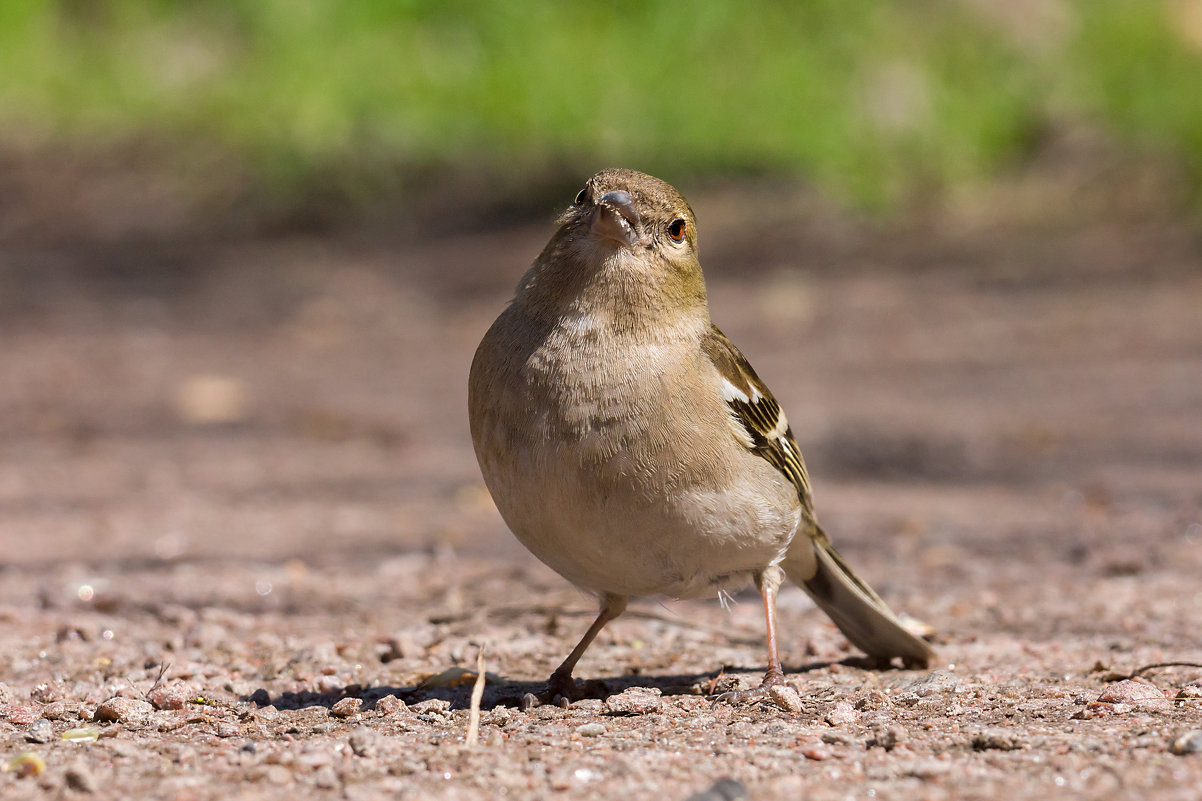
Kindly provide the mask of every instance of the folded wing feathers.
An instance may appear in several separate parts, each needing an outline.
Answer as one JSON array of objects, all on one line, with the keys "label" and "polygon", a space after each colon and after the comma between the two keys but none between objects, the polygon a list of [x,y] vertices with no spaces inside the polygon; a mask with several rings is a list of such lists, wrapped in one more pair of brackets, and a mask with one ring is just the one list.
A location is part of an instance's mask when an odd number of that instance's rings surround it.
[{"label": "folded wing feathers", "polygon": [[737,438],[779,470],[796,488],[807,512],[811,507],[812,500],[808,475],[799,449],[795,442],[786,418],[778,403],[739,350],[715,325],[702,347],[721,375],[723,395],[732,413],[732,427]]}]

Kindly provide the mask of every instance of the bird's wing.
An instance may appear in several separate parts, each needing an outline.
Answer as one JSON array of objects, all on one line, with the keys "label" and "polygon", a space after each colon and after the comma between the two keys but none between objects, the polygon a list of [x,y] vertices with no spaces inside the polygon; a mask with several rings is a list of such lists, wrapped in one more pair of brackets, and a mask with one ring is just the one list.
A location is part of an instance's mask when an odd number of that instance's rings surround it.
[{"label": "bird's wing", "polygon": [[716,326],[712,326],[710,333],[702,342],[703,351],[721,376],[721,390],[731,414],[732,433],[748,448],[762,457],[784,474],[796,488],[806,514],[812,514],[812,497],[807,470],[799,448],[795,441],[786,417],[775,398],[740,351]]},{"label": "bird's wing", "polygon": [[857,576],[833,547],[814,514],[809,479],[803,459],[781,407],[736,346],[715,326],[703,343],[703,350],[720,374],[723,396],[731,413],[732,434],[749,449],[776,467],[796,488],[802,503],[802,518],[799,533],[807,536],[793,541],[782,565],[789,578],[799,584],[835,622],[852,643],[872,656],[887,658],[899,656],[908,664],[929,665],[935,657],[932,648],[902,623],[873,589]]}]

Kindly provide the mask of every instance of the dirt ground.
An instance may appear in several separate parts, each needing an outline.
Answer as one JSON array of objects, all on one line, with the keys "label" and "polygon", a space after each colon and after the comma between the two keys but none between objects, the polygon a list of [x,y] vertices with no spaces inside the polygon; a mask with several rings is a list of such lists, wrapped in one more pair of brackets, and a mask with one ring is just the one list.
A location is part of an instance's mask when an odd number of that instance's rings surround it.
[{"label": "dirt ground", "polygon": [[[746,595],[727,613],[715,602],[640,601],[600,636],[577,673],[602,682],[594,699],[521,713],[515,704],[554,668],[593,615],[593,603],[527,555],[505,530],[480,482],[466,429],[465,381],[474,346],[551,230],[548,221],[455,236],[212,239],[12,237],[0,252],[0,717],[0,796],[203,799],[309,797],[448,799],[521,798],[723,799],[968,798],[1198,798],[1202,779],[1202,730],[1202,666],[1152,667],[1133,685],[1115,681],[1147,664],[1202,661],[1202,239],[1188,225],[1145,219],[986,225],[970,218],[900,231],[859,224],[787,197],[758,198],[728,188],[695,195],[714,318],[745,351],[786,408],[811,468],[819,513],[845,557],[896,607],[932,625],[940,660],[930,671],[870,670],[796,587],[779,597],[786,672],[801,698],[795,708],[712,706],[710,690],[757,681],[765,657],[759,604]],[[469,685],[423,686],[452,667],[473,667],[481,646],[489,673],[477,746],[467,747]]]}]

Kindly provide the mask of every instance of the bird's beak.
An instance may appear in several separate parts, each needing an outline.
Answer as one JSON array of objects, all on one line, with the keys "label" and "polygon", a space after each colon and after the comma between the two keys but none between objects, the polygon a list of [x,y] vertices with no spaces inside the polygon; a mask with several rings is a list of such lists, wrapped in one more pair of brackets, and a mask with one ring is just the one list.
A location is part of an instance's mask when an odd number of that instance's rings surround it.
[{"label": "bird's beak", "polygon": [[594,234],[612,240],[620,245],[633,246],[639,241],[641,232],[641,221],[630,193],[624,190],[616,190],[607,193],[598,200],[594,207],[590,231]]}]

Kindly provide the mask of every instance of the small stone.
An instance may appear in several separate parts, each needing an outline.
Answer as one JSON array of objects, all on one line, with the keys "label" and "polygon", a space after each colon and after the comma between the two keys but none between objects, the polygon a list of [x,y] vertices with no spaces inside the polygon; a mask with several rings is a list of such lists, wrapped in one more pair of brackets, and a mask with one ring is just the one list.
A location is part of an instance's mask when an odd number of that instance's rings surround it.
[{"label": "small stone", "polygon": [[1118,713],[1134,709],[1149,712],[1164,712],[1172,710],[1172,704],[1160,689],[1149,682],[1139,679],[1130,679],[1111,683],[1088,708],[1093,708],[1097,705],[1111,705],[1113,712]]},{"label": "small stone", "polygon": [[1191,684],[1183,686],[1174,698],[1178,702],[1178,706],[1182,706],[1185,702],[1190,701],[1202,700],[1202,686],[1195,684]]},{"label": "small stone", "polygon": [[60,685],[56,683],[41,683],[36,686],[31,693],[31,698],[39,703],[44,704],[62,700],[65,694],[64,688]]},{"label": "small stone", "polygon": [[127,724],[142,724],[148,720],[154,708],[149,702],[133,699],[117,697],[107,700],[98,706],[94,715],[94,720],[102,722],[119,722]]},{"label": "small stone", "polygon": [[378,742],[378,737],[372,730],[365,726],[359,726],[351,731],[348,739],[348,743],[353,753],[360,757],[367,757],[373,755],[376,750]]},{"label": "small stone", "polygon": [[586,723],[576,728],[575,732],[582,737],[589,738],[599,737],[607,733],[607,727],[599,723]]},{"label": "small stone", "polygon": [[1009,751],[1022,749],[1026,744],[1020,737],[1013,732],[1005,729],[994,728],[981,731],[974,734],[970,742],[972,749],[979,751],[990,750]]},{"label": "small stone", "polygon": [[314,775],[314,782],[317,788],[329,790],[338,788],[341,783],[337,773],[332,766],[326,765],[317,769]]},{"label": "small stone", "polygon": [[349,697],[339,700],[331,709],[330,714],[335,717],[343,719],[351,718],[357,715],[362,705],[362,699],[355,697]]},{"label": "small stone", "polygon": [[389,694],[377,700],[373,709],[383,715],[393,715],[405,712],[408,708],[404,701],[400,700],[394,694]]},{"label": "small stone", "polygon": [[856,701],[855,705],[855,709],[862,711],[879,710],[887,709],[893,706],[892,702],[886,694],[879,690],[874,689],[869,691],[861,698]]},{"label": "small stone", "polygon": [[843,726],[853,724],[859,719],[860,715],[850,703],[846,701],[840,701],[833,705],[825,717],[825,721],[832,726]]},{"label": "small stone", "polygon": [[215,733],[217,737],[224,739],[241,736],[242,732],[241,728],[236,724],[230,721],[220,721],[216,727]]},{"label": "small stone", "polygon": [[324,675],[318,678],[317,686],[318,691],[322,693],[335,693],[340,691],[344,688],[346,683],[339,677],[334,675]]},{"label": "small stone", "polygon": [[899,691],[899,695],[904,696],[910,695],[920,698],[938,694],[955,692],[960,689],[961,684],[959,678],[952,674],[944,671],[935,670],[924,676],[903,686]]},{"label": "small stone", "polygon": [[41,715],[45,719],[53,721],[79,717],[81,708],[80,704],[76,702],[64,701],[55,701],[44,706],[41,711]]},{"label": "small stone", "polygon": [[805,758],[816,761],[823,761],[831,758],[832,754],[830,750],[820,745],[815,744],[806,746],[801,749],[801,753]]},{"label": "small stone", "polygon": [[788,685],[774,685],[769,690],[769,696],[775,705],[787,712],[797,713],[802,711],[803,705],[800,697],[797,691]]},{"label": "small stone", "polygon": [[7,706],[11,704],[16,700],[16,696],[12,690],[7,684],[0,682],[0,706]]},{"label": "small stone", "polygon": [[447,712],[450,706],[450,701],[443,699],[428,699],[408,706],[415,714],[441,714]]},{"label": "small stone", "polygon": [[604,713],[604,702],[596,698],[587,698],[573,702],[570,708],[574,711],[584,714],[595,715]]},{"label": "small stone", "polygon": [[47,743],[54,739],[54,734],[53,725],[50,720],[43,718],[34,722],[31,727],[25,734],[25,739],[29,742],[42,744]]},{"label": "small stone", "polygon": [[907,736],[906,730],[898,724],[886,726],[879,726],[874,729],[872,738],[868,742],[869,747],[875,746],[882,748],[887,751],[891,751],[898,745],[906,740]]},{"label": "small stone", "polygon": [[148,693],[147,699],[157,710],[180,710],[185,708],[189,694],[189,687],[181,682],[173,682],[156,687]]},{"label": "small stone", "polygon": [[64,778],[66,783],[69,788],[78,792],[87,793],[94,793],[97,787],[95,778],[88,768],[81,763],[77,763],[67,767],[64,773]]},{"label": "small stone", "polygon": [[1177,755],[1182,755],[1198,753],[1202,752],[1202,730],[1191,730],[1178,735],[1171,741],[1169,748],[1170,753]]},{"label": "small stone", "polygon": [[29,706],[19,705],[14,704],[7,707],[7,717],[14,725],[30,725],[40,717],[39,713]]},{"label": "small stone", "polygon": [[612,696],[605,701],[605,710],[612,715],[634,715],[650,713],[659,709],[662,703],[661,697],[662,693],[658,688],[642,688],[632,687],[617,695]]}]

